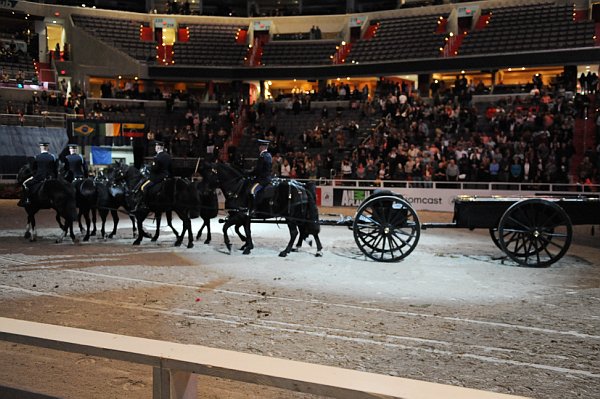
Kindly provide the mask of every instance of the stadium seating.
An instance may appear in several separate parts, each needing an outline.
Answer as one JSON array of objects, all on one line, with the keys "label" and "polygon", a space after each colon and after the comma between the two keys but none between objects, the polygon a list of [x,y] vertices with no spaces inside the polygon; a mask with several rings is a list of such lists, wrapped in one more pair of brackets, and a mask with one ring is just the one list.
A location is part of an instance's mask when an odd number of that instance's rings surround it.
[{"label": "stadium seating", "polygon": [[458,51],[458,55],[474,55],[481,54],[571,48],[594,46],[594,37],[595,31],[594,22],[590,20],[578,21],[573,21],[573,6],[567,5],[543,4],[535,4],[530,6],[507,7],[483,11],[484,16],[490,14],[490,19],[485,28],[468,33]]},{"label": "stadium seating", "polygon": [[332,57],[336,52],[336,46],[339,45],[339,41],[333,40],[305,40],[303,41],[282,41],[268,42],[263,46],[262,65],[326,65],[332,63]]},{"label": "stadium seating", "polygon": [[247,28],[244,26],[220,24],[195,24],[188,25],[189,35],[189,42],[176,42],[173,47],[175,64],[192,65],[225,66],[242,66],[249,47],[245,43],[236,43],[236,36],[239,30]]},{"label": "stadium seating", "polygon": [[140,41],[140,26],[144,23],[140,21],[126,20],[94,17],[79,15],[72,15],[74,24],[83,29],[95,37],[109,45],[123,52],[139,61],[146,62],[154,62],[156,58],[156,42]]},{"label": "stadium seating", "polygon": [[[445,34],[436,33],[440,14],[430,14],[431,15],[389,18],[379,20],[377,32],[373,38],[359,40],[354,44],[347,59],[356,62],[371,62],[438,57],[445,44]],[[447,17],[447,15],[440,16]]]}]

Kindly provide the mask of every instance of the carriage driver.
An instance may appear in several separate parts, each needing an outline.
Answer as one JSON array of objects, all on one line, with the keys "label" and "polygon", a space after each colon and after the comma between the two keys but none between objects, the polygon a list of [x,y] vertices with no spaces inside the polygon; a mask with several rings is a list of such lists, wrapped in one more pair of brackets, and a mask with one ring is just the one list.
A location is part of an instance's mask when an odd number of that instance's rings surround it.
[{"label": "carriage driver", "polygon": [[257,140],[259,147],[259,155],[254,169],[249,173],[254,177],[254,181],[250,189],[250,191],[252,198],[251,208],[255,208],[261,201],[261,192],[266,186],[270,184],[272,177],[272,157],[268,150],[268,146],[271,142],[267,140],[259,139]]},{"label": "carriage driver", "polygon": [[88,177],[88,170],[86,162],[83,156],[78,153],[78,146],[75,144],[71,144],[68,146],[69,150],[69,155],[66,156],[66,163],[64,168],[67,176],[67,180],[71,182],[78,179],[82,179]]},{"label": "carriage driver", "polygon": [[39,143],[40,153],[36,155],[33,164],[33,176],[32,176],[23,182],[23,196],[17,206],[23,206],[29,203],[31,190],[40,185],[45,180],[49,178],[57,178],[58,170],[58,161],[56,156],[49,152],[49,143],[44,141]]},{"label": "carriage driver", "polygon": [[164,142],[160,141],[155,141],[155,149],[156,153],[150,170],[150,178],[141,185],[136,201],[137,205],[133,212],[148,207],[145,203],[145,194],[150,188],[159,183],[172,176],[172,160],[170,155],[165,150]]}]

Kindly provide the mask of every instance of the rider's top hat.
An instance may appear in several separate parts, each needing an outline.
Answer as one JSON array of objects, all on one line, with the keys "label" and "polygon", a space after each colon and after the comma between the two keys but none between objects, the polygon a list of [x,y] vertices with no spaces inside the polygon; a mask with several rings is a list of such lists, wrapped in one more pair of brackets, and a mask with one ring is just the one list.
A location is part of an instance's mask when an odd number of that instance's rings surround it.
[{"label": "rider's top hat", "polygon": [[78,145],[76,144],[69,144],[68,147],[70,149],[77,149],[78,147]]},{"label": "rider's top hat", "polygon": [[269,145],[270,143],[270,141],[269,140],[259,139],[258,138],[257,143],[260,145]]},{"label": "rider's top hat", "polygon": [[51,144],[47,141],[40,141],[39,144],[39,146],[44,146],[46,147],[50,145]]},{"label": "rider's top hat", "polygon": [[158,146],[163,146],[164,148],[164,142],[160,141],[154,141],[154,144]]}]

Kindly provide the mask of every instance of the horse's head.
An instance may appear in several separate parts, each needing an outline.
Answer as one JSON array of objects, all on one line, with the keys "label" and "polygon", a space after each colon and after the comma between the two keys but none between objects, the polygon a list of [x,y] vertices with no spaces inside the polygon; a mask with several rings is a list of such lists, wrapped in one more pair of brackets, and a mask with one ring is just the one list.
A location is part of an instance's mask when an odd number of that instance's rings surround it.
[{"label": "horse's head", "polygon": [[201,178],[202,186],[209,189],[209,190],[213,190],[219,187],[219,177],[217,167],[215,163],[204,162],[199,170]]},{"label": "horse's head", "polygon": [[20,186],[23,182],[33,175],[33,170],[32,165],[28,162],[20,168],[20,169],[17,176],[17,182]]}]

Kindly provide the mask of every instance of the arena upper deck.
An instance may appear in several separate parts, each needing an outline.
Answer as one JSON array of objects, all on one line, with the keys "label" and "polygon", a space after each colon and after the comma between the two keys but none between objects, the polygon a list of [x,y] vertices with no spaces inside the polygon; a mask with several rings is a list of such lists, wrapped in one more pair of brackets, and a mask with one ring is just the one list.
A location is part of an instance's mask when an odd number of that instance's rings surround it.
[{"label": "arena upper deck", "polygon": [[[67,39],[72,49],[74,63],[70,66],[83,76],[132,74],[144,79],[276,79],[280,78],[321,79],[343,76],[379,76],[387,74],[444,72],[465,69],[490,69],[514,66],[572,65],[597,62],[600,57],[598,26],[590,17],[591,11],[562,3],[535,0],[531,1],[493,1],[469,3],[473,18],[465,24],[459,17],[459,10],[465,3],[402,9],[356,14],[251,18],[148,14],[19,2],[15,2],[12,10],[52,19],[58,14],[63,21]],[[189,32],[189,42],[176,42],[169,66],[157,62],[157,40],[140,40],[139,28],[152,27],[156,18],[167,18]],[[268,36],[303,37],[315,24],[324,32],[320,40],[299,40],[283,41],[256,49],[256,37],[264,38],[254,24],[268,23]],[[350,29],[351,21],[360,29],[359,37]],[[110,33],[95,25],[114,26]],[[322,52],[323,44],[332,51],[327,61],[328,51]],[[340,43],[335,51],[329,43]],[[285,47],[295,48],[286,52]]]}]

